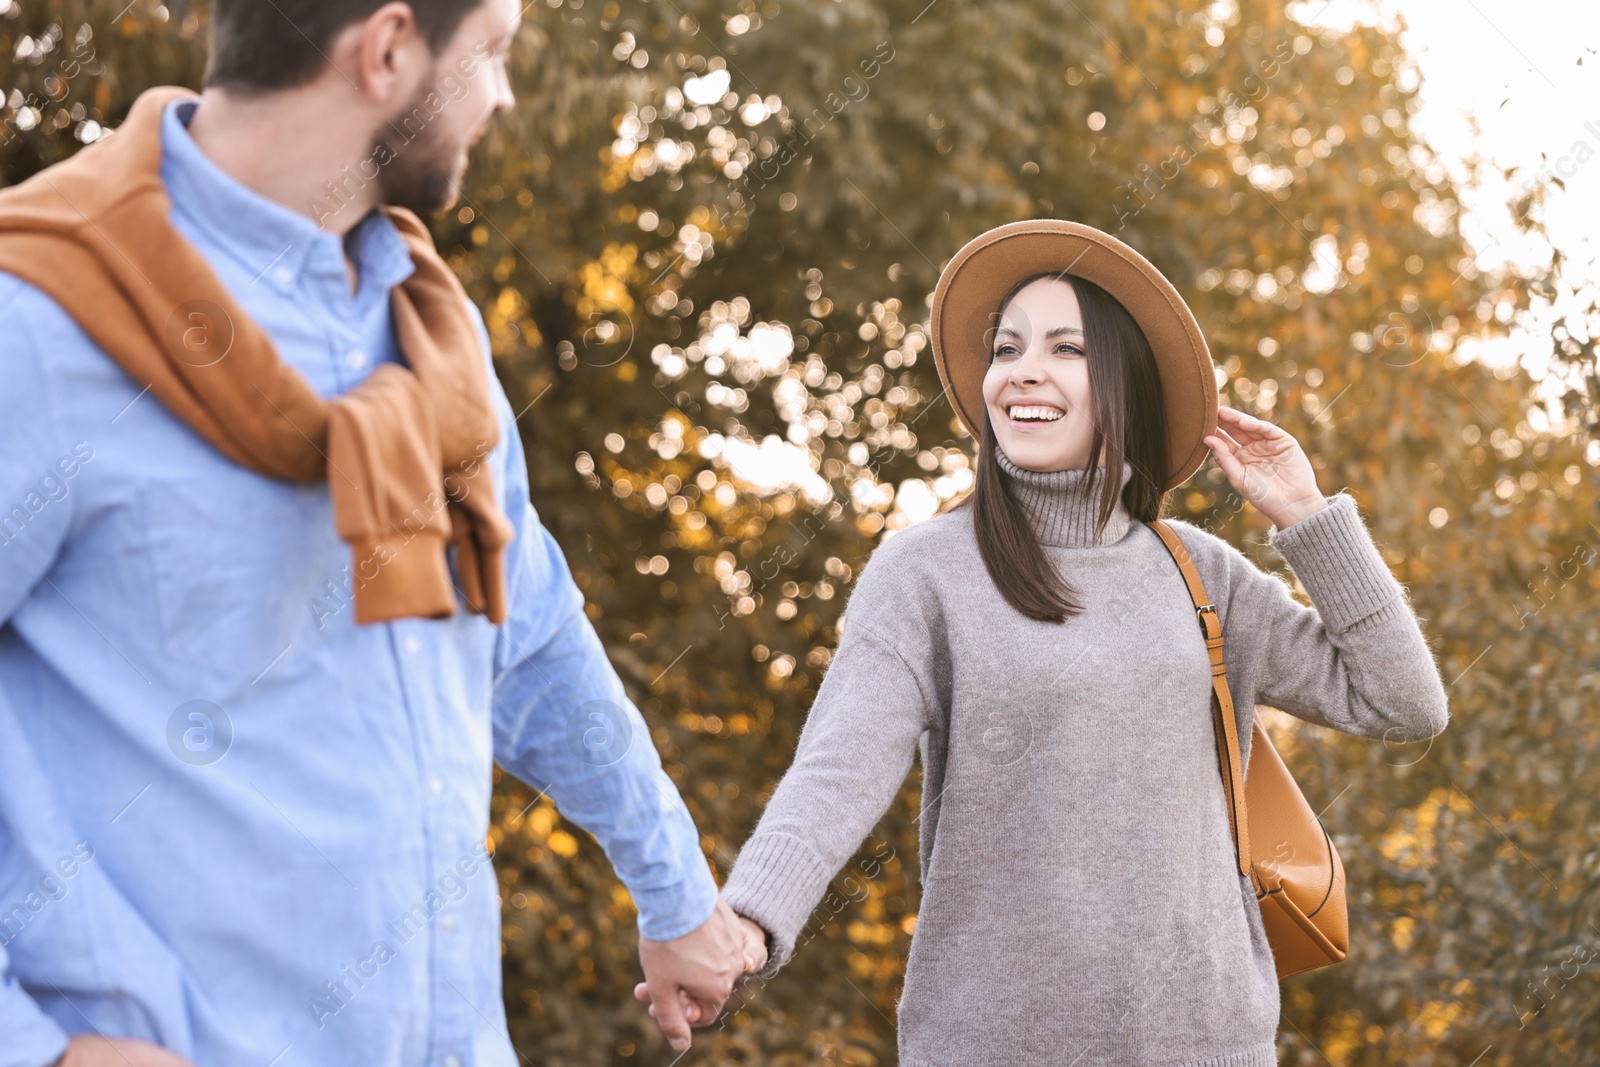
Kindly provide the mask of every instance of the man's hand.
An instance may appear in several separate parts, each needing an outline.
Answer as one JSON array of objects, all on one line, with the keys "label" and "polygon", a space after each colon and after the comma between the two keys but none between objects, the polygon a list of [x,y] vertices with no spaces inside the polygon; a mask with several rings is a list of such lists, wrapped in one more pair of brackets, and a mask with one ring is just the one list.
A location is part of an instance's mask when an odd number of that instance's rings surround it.
[{"label": "man's hand", "polygon": [[92,1035],[77,1035],[70,1038],[66,1051],[54,1067],[194,1067],[189,1062],[162,1047],[142,1040],[127,1038],[108,1038]]},{"label": "man's hand", "polygon": [[691,1045],[690,1026],[708,1026],[717,1018],[737,979],[745,972],[760,969],[766,962],[765,935],[759,926],[740,918],[720,895],[712,914],[700,927],[675,939],[662,942],[640,937],[639,955],[646,979],[635,987],[636,999],[650,1002],[650,1010],[675,1052]]}]

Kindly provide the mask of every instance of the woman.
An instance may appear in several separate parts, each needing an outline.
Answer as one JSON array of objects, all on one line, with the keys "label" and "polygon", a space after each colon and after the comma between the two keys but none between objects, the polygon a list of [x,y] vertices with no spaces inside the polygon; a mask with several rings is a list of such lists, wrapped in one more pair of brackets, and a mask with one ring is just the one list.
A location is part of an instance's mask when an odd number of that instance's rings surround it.
[{"label": "woman", "polygon": [[824,890],[895,797],[920,743],[925,768],[920,853],[923,893],[898,1014],[903,1067],[982,1064],[1273,1067],[1279,1006],[1276,972],[1251,883],[1237,868],[1214,745],[1209,662],[1192,603],[1172,557],[1147,523],[1211,452],[1236,490],[1276,524],[1268,538],[1294,569],[1316,606],[1308,609],[1225,541],[1192,524],[1168,519],[1194,558],[1224,628],[1226,667],[1244,745],[1257,701],[1323,726],[1376,739],[1421,740],[1445,728],[1445,688],[1403,589],[1388,572],[1349,495],[1322,496],[1305,452],[1279,427],[1217,404],[1213,364],[1192,314],[1166,279],[1129,247],[1087,226],[1041,219],[996,228],[965,246],[942,274],[932,310],[935,357],[957,412],[981,442],[975,490],[966,502],[879,545],[850,596],[840,641],[786,772],[723,890],[732,908],[767,936],[766,978],[784,965]]}]

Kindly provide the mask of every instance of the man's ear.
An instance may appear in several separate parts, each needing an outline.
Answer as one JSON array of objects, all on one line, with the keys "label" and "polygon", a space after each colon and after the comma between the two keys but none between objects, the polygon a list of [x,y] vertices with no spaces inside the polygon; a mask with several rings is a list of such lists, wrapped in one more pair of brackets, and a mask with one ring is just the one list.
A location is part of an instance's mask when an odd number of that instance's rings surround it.
[{"label": "man's ear", "polygon": [[375,10],[366,18],[347,27],[339,36],[332,57],[334,64],[352,67],[350,78],[353,84],[375,103],[392,105],[398,100],[410,98],[417,80],[426,69],[427,43],[417,26],[411,6],[401,0],[391,0]]}]

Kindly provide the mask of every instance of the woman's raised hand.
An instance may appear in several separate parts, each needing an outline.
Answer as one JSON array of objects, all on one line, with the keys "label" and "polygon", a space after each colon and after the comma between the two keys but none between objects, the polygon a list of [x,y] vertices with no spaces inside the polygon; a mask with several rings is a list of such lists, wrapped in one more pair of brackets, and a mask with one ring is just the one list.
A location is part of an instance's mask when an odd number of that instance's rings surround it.
[{"label": "woman's raised hand", "polygon": [[1314,468],[1296,439],[1275,424],[1222,405],[1218,412],[1218,431],[1204,439],[1233,488],[1281,529],[1320,510],[1328,504],[1317,486]]}]

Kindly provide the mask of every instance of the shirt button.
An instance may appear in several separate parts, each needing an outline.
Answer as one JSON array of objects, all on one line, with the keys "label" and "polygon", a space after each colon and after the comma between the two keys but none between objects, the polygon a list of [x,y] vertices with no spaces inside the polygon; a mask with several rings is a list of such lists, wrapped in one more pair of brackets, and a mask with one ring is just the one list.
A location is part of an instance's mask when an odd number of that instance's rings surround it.
[{"label": "shirt button", "polygon": [[352,349],[346,354],[345,361],[348,368],[352,370],[361,370],[366,364],[367,358],[364,352],[358,349]]},{"label": "shirt button", "polygon": [[452,916],[446,915],[440,919],[440,926],[443,931],[448,933],[453,932],[456,926],[456,919]]},{"label": "shirt button", "polygon": [[461,1062],[459,1058],[453,1055],[449,1055],[444,1058],[442,1062],[442,1067],[461,1067]]},{"label": "shirt button", "polygon": [[436,795],[442,793],[444,788],[442,780],[438,775],[429,776],[427,783],[428,790]]},{"label": "shirt button", "polygon": [[274,278],[281,284],[286,285],[293,281],[294,276],[292,270],[287,267],[278,267],[274,272]]},{"label": "shirt button", "polygon": [[403,646],[408,653],[415,654],[420,650],[421,646],[420,639],[414,634],[407,634],[403,641]]}]

